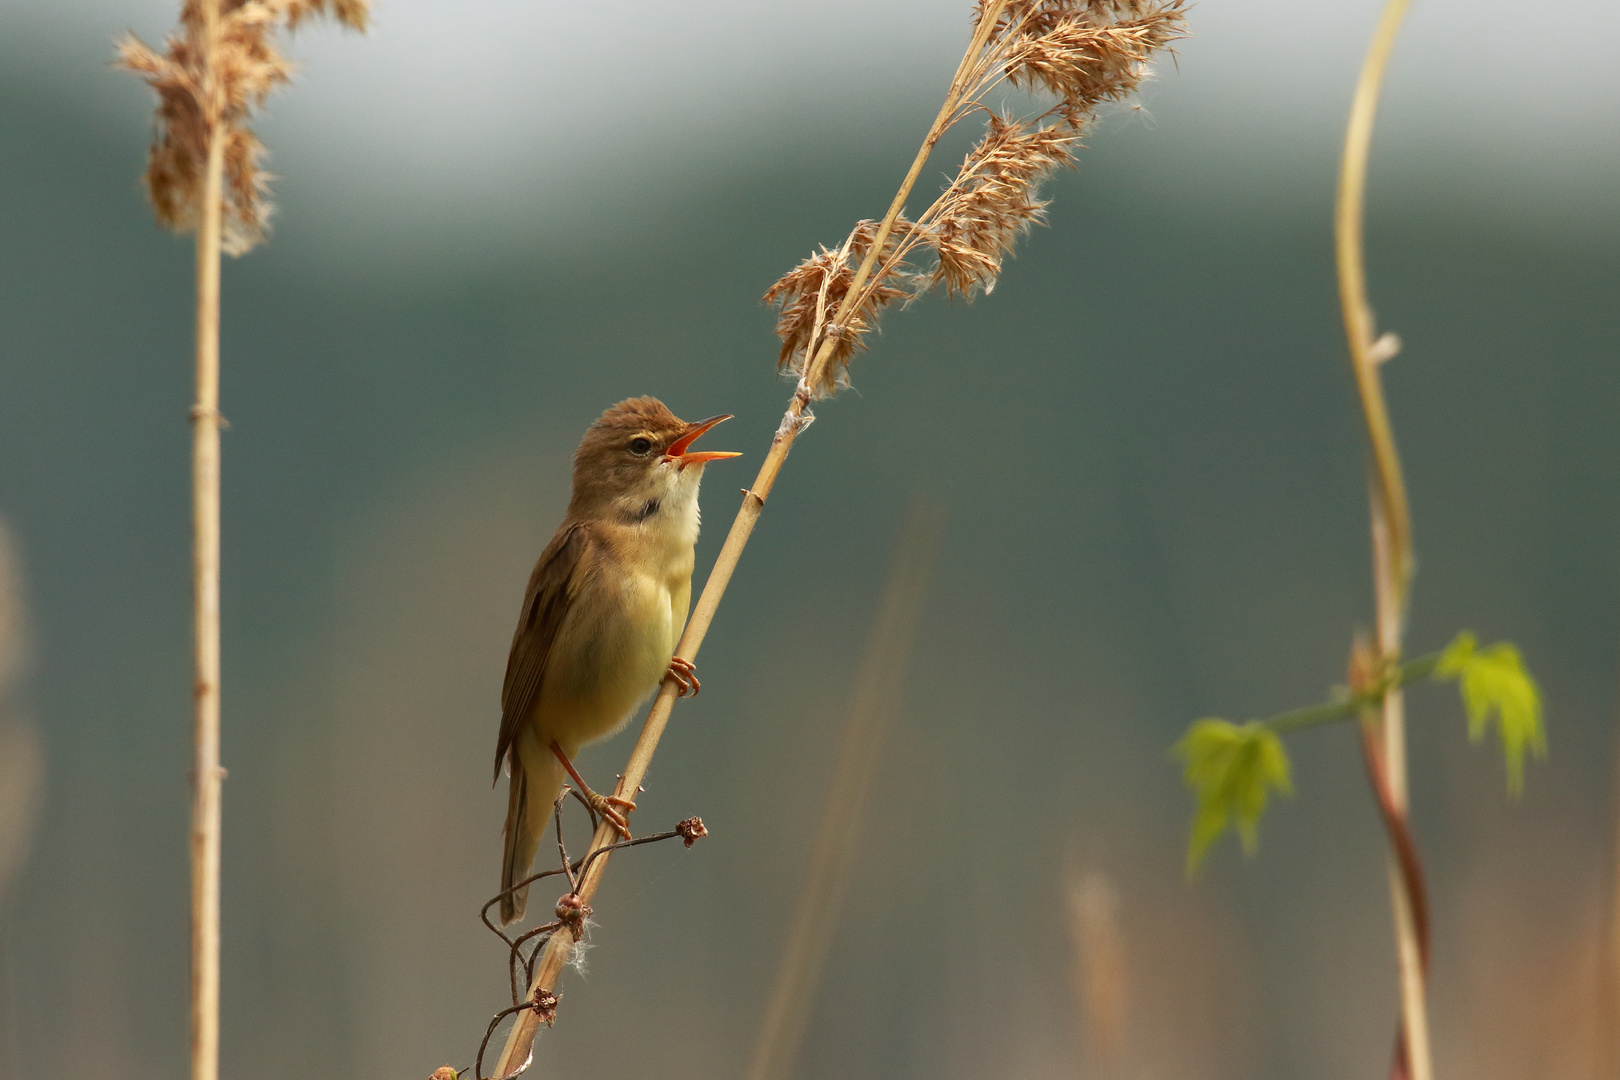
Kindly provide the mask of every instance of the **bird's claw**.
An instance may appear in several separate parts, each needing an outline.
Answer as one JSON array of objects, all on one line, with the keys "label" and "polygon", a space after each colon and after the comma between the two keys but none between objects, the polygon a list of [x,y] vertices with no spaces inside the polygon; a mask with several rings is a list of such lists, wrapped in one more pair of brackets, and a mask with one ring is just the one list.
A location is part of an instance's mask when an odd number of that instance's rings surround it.
[{"label": "bird's claw", "polygon": [[587,801],[594,812],[610,822],[626,841],[632,838],[627,819],[620,810],[633,811],[637,808],[635,802],[616,796],[605,796],[593,791],[587,791]]},{"label": "bird's claw", "polygon": [[549,745],[552,752],[562,764],[576,785],[579,793],[593,814],[608,820],[626,841],[632,838],[626,817],[619,810],[633,811],[637,808],[634,802],[615,795],[605,796],[590,788],[558,743],[554,741]]},{"label": "bird's claw", "polygon": [[671,659],[665,678],[673,680],[677,688],[677,697],[684,697],[689,693],[695,696],[701,689],[701,684],[696,675],[695,665],[689,660],[676,656]]}]

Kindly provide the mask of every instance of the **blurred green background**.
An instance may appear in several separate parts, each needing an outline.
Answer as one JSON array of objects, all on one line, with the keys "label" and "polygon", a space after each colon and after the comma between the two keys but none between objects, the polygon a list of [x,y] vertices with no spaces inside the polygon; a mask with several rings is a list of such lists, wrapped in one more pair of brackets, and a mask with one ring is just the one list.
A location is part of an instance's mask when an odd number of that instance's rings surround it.
[{"label": "blurred green background", "polygon": [[[799,1069],[802,1077],[1347,1078],[1382,1074],[1396,1009],[1382,838],[1349,729],[1293,739],[1298,797],[1275,804],[1253,863],[1224,842],[1197,884],[1181,878],[1189,799],[1165,750],[1197,715],[1250,716],[1316,700],[1341,677],[1352,632],[1370,619],[1362,440],[1338,323],[1328,218],[1342,117],[1378,4],[1208,0],[1142,102],[1108,115],[992,297],[896,312],[792,456],[702,652],[703,697],[679,707],[641,804],[647,828],[701,813],[714,835],[687,853],[665,844],[618,860],[598,901],[597,947],[537,1052],[536,1075],[740,1076],[806,860],[848,693],[903,506],[918,493],[946,508],[946,534],[900,725],[887,744],[856,883]],[[495,886],[504,795],[487,784],[505,650],[528,569],[562,513],[572,444],[607,403],[652,392],[685,417],[735,412],[714,445],[748,455],[709,472],[706,567],[787,401],[762,291],[796,260],[886,206],[966,39],[966,3],[479,5],[394,0],[365,39],[316,30],[294,44],[305,71],[262,122],[281,209],[271,243],[225,269],[225,1062],[231,1080],[323,1075],[411,1080],[448,1061],[464,1067],[506,990],[502,953],[475,914]],[[1433,1009],[1440,1072],[1480,1080],[1610,1078],[1615,719],[1620,626],[1620,186],[1620,14],[1600,0],[1560,8],[1556,33],[1514,4],[1419,4],[1390,74],[1371,178],[1369,256],[1373,304],[1407,345],[1387,376],[1414,504],[1420,567],[1410,643],[1424,652],[1464,627],[1519,643],[1546,691],[1553,756],[1511,803],[1495,749],[1470,749],[1454,694],[1422,687],[1412,694],[1412,795],[1436,919]],[[160,1078],[184,1069],[189,636],[190,246],[155,228],[136,181],[151,128],[149,94],[108,64],[117,30],[160,38],[174,11],[159,0],[20,0],[0,13],[0,497],[27,666],[0,699],[0,1012],[0,1078]],[[1079,881],[1114,899],[1125,974],[1124,1042],[1109,1062],[1087,1043],[1070,905]],[[587,775],[606,781],[627,753],[630,735],[584,754]]]}]

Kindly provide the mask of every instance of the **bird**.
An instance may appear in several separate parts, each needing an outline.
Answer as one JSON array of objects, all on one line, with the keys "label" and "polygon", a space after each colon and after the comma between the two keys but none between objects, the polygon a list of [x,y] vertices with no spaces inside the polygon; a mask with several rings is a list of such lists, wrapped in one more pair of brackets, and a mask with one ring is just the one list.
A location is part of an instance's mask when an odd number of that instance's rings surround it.
[{"label": "bird", "polygon": [[673,655],[688,614],[695,548],[700,522],[698,495],[705,464],[740,454],[692,449],[694,441],[731,414],[689,423],[679,419],[658,399],[646,395],[617,402],[588,427],[574,455],[571,496],[565,518],[533,568],[512,641],[501,694],[502,716],[495,757],[495,783],[504,768],[509,776],[508,806],[503,838],[500,915],[503,926],[524,917],[528,889],[523,881],[567,777],[590,806],[627,838],[631,835],[623,812],[636,808],[632,800],[598,794],[586,784],[572,762],[584,745],[615,734],[664,680],[671,679],[681,697],[701,689],[692,663]]}]

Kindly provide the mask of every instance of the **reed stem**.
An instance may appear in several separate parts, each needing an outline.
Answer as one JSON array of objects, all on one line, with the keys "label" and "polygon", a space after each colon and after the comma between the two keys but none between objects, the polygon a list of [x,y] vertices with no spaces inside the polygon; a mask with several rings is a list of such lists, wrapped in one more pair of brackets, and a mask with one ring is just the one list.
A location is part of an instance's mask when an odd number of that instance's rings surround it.
[{"label": "reed stem", "polygon": [[[1366,174],[1371,139],[1383,74],[1410,0],[1388,0],[1362,66],[1347,126],[1335,214],[1336,253],[1341,305],[1355,380],[1367,425],[1372,461],[1370,486],[1377,643],[1382,662],[1399,663],[1413,567],[1410,509],[1379,371],[1394,349],[1380,346],[1365,281],[1364,227]],[[1427,922],[1419,879],[1391,852],[1388,869],[1397,945],[1402,1021],[1392,1073],[1413,1080],[1433,1080],[1426,998],[1426,944],[1419,927]],[[1378,731],[1381,744],[1368,766],[1380,770],[1392,836],[1409,834],[1406,821],[1408,802],[1403,692],[1393,683],[1382,694]]]},{"label": "reed stem", "polygon": [[1342,311],[1357,388],[1365,415],[1372,452],[1376,492],[1389,526],[1391,554],[1395,560],[1394,595],[1404,604],[1410,583],[1412,551],[1409,504],[1380,376],[1382,359],[1375,349],[1376,320],[1367,299],[1364,245],[1365,187],[1370,144],[1381,85],[1393,45],[1410,0],[1388,0],[1366,57],[1353,99],[1342,156],[1335,216],[1336,258]]},{"label": "reed stem", "polygon": [[200,105],[208,140],[196,243],[195,403],[192,410],[194,713],[194,754],[190,840],[191,868],[191,1080],[217,1080],[219,1056],[220,925],[220,880],[223,771],[220,766],[220,516],[219,338],[224,156],[224,91],[216,70],[221,16],[218,0],[206,0],[202,5],[203,94]]},{"label": "reed stem", "polygon": [[190,417],[193,430],[193,507],[194,759],[190,842],[192,910],[191,1043],[193,1080],[218,1080],[219,1041],[221,819],[223,770],[220,766],[220,527],[219,320],[223,138],[219,123],[211,125],[203,203],[197,236],[196,401]]}]

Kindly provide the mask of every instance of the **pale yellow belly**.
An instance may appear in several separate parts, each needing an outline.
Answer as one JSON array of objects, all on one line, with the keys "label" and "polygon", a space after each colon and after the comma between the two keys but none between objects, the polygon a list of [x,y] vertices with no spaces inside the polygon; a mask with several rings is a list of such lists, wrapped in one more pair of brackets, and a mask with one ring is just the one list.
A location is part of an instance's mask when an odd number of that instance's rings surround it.
[{"label": "pale yellow belly", "polygon": [[636,707],[654,691],[666,671],[686,616],[684,596],[678,596],[668,581],[642,575],[628,575],[612,586],[612,594],[579,598],[554,643],[530,726],[542,749],[554,739],[571,759],[582,746],[615,733],[630,719]]}]

